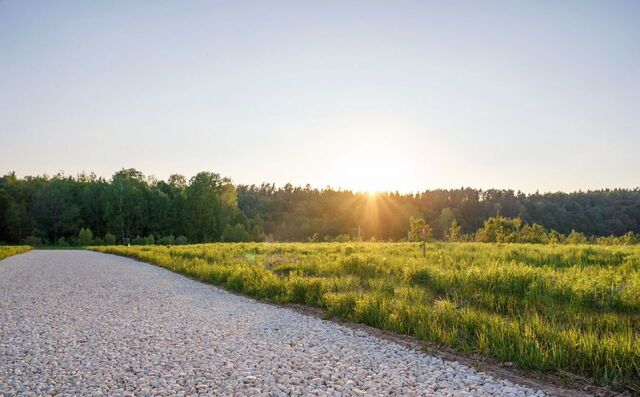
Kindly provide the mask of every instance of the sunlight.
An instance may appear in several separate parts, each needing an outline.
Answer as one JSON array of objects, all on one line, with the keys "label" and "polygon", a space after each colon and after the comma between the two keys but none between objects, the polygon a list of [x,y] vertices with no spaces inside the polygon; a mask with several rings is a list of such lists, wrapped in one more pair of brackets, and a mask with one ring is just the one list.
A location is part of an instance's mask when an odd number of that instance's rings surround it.
[{"label": "sunlight", "polygon": [[352,151],[336,159],[327,177],[327,184],[334,187],[369,193],[372,199],[377,192],[390,191],[409,191],[413,173],[409,167],[407,160],[393,153],[377,148],[369,148],[365,150]]}]

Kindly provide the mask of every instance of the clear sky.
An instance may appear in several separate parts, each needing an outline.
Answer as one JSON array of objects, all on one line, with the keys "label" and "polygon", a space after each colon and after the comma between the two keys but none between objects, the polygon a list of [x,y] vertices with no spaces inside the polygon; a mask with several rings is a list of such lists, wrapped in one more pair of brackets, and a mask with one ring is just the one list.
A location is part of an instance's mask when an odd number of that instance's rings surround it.
[{"label": "clear sky", "polygon": [[640,186],[640,1],[601,1],[409,2],[395,1],[270,1],[240,2],[25,1],[5,0],[0,1],[0,174],[15,170],[19,176],[45,173],[91,171],[109,178],[117,169],[133,167],[162,179],[175,172],[190,176],[203,169],[218,172],[238,183],[285,182],[358,189],[413,191],[442,187],[510,188],[530,192]]}]

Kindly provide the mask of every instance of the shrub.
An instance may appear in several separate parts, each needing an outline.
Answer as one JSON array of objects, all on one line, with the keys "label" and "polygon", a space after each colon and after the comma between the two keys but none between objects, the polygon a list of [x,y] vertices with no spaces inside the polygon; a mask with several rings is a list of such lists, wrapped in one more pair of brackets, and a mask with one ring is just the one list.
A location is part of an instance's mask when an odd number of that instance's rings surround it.
[{"label": "shrub", "polygon": [[509,243],[518,242],[520,230],[522,223],[521,218],[507,218],[499,215],[485,220],[483,227],[476,232],[476,239],[478,242],[491,243]]},{"label": "shrub", "polygon": [[584,244],[588,243],[588,240],[584,234],[580,232],[576,232],[575,230],[572,230],[568,237],[566,238],[565,242],[568,244]]},{"label": "shrub", "polygon": [[172,235],[162,237],[158,239],[157,243],[161,245],[173,245],[175,240],[174,236],[171,234]]},{"label": "shrub", "polygon": [[520,238],[520,242],[527,243],[543,244],[548,242],[549,238],[548,234],[545,228],[538,224],[534,223],[533,225],[526,225],[522,228]]},{"label": "shrub", "polygon": [[116,239],[115,235],[111,234],[112,233],[107,233],[104,238],[104,243],[107,245],[115,245],[116,243]]},{"label": "shrub", "polygon": [[151,234],[144,238],[144,240],[143,244],[146,245],[154,245],[155,243],[155,238],[153,234]]},{"label": "shrub", "polygon": [[81,228],[78,234],[78,244],[82,246],[88,246],[92,244],[93,242],[93,235],[92,231],[88,228]]},{"label": "shrub", "polygon": [[34,236],[28,236],[22,240],[22,244],[30,246],[39,246],[43,245],[43,241],[42,238]]}]

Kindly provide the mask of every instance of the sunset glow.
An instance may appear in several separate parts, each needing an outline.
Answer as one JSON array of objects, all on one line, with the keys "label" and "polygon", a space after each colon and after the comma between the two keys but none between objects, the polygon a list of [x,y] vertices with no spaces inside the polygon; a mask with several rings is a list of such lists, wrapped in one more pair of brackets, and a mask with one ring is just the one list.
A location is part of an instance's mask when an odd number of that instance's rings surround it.
[{"label": "sunset glow", "polygon": [[413,177],[413,172],[409,166],[408,162],[396,153],[386,151],[381,148],[369,148],[371,149],[350,152],[336,159],[331,168],[326,178],[330,185],[337,188],[347,188],[354,191],[373,193],[387,191],[409,191]]}]

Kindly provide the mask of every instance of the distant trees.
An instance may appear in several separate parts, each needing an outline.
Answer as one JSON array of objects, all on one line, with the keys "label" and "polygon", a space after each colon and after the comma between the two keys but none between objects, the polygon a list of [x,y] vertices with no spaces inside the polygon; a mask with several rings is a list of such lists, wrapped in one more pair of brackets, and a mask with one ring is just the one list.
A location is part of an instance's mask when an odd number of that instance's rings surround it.
[{"label": "distant trees", "polygon": [[412,218],[430,233],[432,239],[454,241],[485,241],[545,243],[584,242],[634,244],[640,231],[640,189],[607,190],[571,193],[525,194],[508,190],[480,190],[468,188],[426,191],[416,194],[381,193],[374,196],[348,191],[287,185],[278,188],[272,184],[234,186],[230,180],[212,172],[201,172],[191,178],[175,174],[164,181],[149,177],[134,169],[121,169],[108,180],[92,174],[41,176],[30,176],[20,179],[13,172],[0,177],[0,243],[39,242],[47,244],[79,245],[81,229],[91,230],[94,244],[105,243],[144,244],[153,241],[160,244],[194,243],[220,241],[394,241],[415,239],[407,231]]},{"label": "distant trees", "polygon": [[24,242],[67,245],[114,244],[144,244],[161,243],[169,245],[190,242],[222,241],[225,225],[240,225],[237,230],[244,229],[241,241],[259,241],[265,238],[260,218],[257,222],[252,222],[238,208],[236,190],[230,180],[214,173],[202,172],[187,181],[183,175],[172,175],[167,182],[155,180],[134,169],[124,169],[117,172],[108,181],[93,174],[81,174],[74,178],[58,174],[52,177],[40,176],[18,179],[13,172],[0,178],[0,242],[16,243]]},{"label": "distant trees", "polygon": [[593,243],[605,245],[628,245],[640,243],[640,236],[633,232],[629,232],[620,237],[612,236],[588,237],[583,233],[574,230],[567,236],[554,230],[549,230],[538,224],[531,225],[527,224],[522,225],[521,218],[508,218],[497,216],[486,220],[483,227],[478,230],[476,234],[476,241],[480,242],[503,243],[511,243],[515,242],[520,243],[547,244],[586,244]]},{"label": "distant trees", "polygon": [[[407,238],[407,225],[411,216],[421,218],[431,227],[434,239],[447,241],[451,223],[455,220],[460,228],[460,239],[475,239],[475,232],[484,226],[484,221],[499,214],[508,219],[520,218],[523,224],[537,224],[548,230],[554,229],[560,234],[567,235],[574,229],[588,235],[600,236],[621,235],[629,231],[640,232],[640,189],[621,189],[571,193],[525,194],[508,190],[480,190],[467,188],[447,190],[435,190],[414,194],[383,193],[377,195],[373,205],[368,195],[346,191],[338,191],[327,188],[322,190],[289,186],[278,188],[271,184],[237,186],[238,208],[250,219],[260,216],[263,221],[265,233],[271,239],[281,241],[307,241],[317,232],[319,240],[332,239],[341,234],[360,235],[365,240],[397,241]],[[377,211],[371,211],[372,205]]]}]

